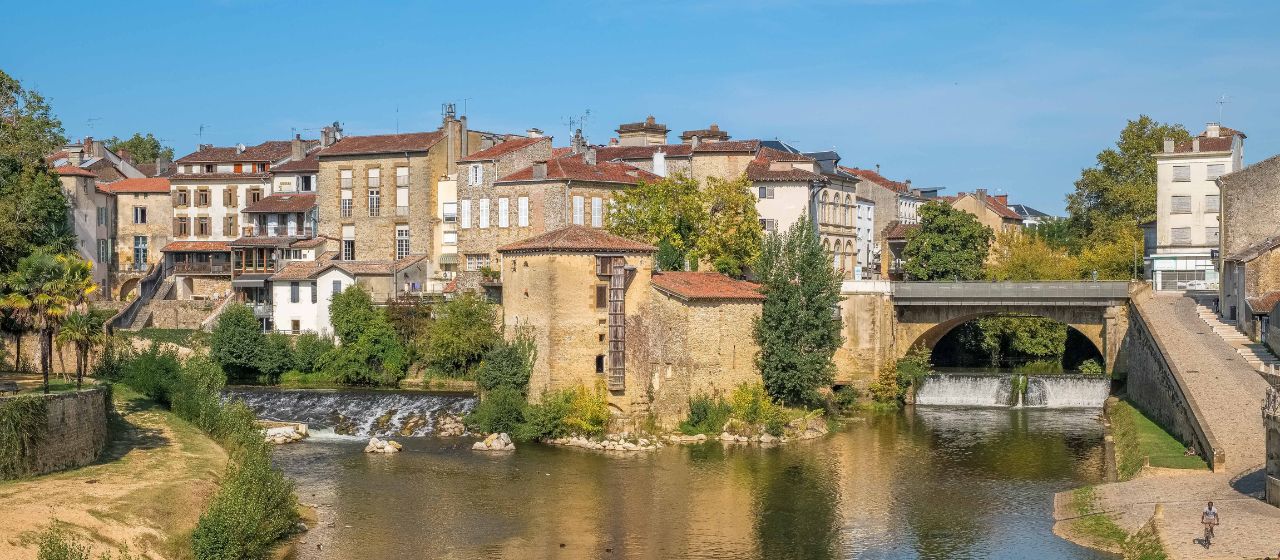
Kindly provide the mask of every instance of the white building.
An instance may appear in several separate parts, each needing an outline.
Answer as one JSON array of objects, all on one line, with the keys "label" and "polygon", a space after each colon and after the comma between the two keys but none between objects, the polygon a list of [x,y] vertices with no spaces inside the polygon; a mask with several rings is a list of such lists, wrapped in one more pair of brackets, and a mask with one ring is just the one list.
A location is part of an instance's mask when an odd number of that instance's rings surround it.
[{"label": "white building", "polygon": [[430,274],[430,262],[424,254],[393,261],[346,261],[338,259],[336,250],[318,256],[314,261],[300,260],[290,262],[269,278],[272,302],[270,309],[273,329],[290,334],[314,332],[324,336],[332,335],[329,307],[333,296],[354,284],[369,292],[373,301],[379,304],[400,297],[420,294],[413,288],[422,286]]},{"label": "white building", "polygon": [[1217,289],[1219,284],[1215,253],[1219,246],[1219,228],[1220,198],[1216,178],[1242,168],[1244,134],[1210,122],[1204,132],[1190,140],[1179,143],[1166,139],[1162,153],[1155,154],[1157,165],[1157,215],[1155,227],[1156,246],[1154,253],[1148,256],[1146,265],[1156,290]]},{"label": "white building", "polygon": [[854,280],[870,279],[874,272],[879,272],[871,269],[877,261],[879,244],[874,234],[875,230],[875,203],[868,198],[856,197],[856,220],[855,224],[857,240],[857,263],[854,270]]}]

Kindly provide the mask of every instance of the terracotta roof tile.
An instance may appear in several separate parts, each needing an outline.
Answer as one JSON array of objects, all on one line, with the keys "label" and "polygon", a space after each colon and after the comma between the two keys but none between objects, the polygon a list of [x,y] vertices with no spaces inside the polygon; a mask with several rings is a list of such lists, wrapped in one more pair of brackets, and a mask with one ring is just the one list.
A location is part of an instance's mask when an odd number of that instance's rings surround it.
[{"label": "terracotta roof tile", "polygon": [[103,185],[99,188],[104,191],[117,194],[126,193],[164,193],[166,194],[170,192],[170,183],[169,179],[162,177],[150,177],[146,178],[136,178],[126,179]]},{"label": "terracotta roof tile", "polygon": [[428,132],[382,135],[356,136],[347,136],[319,152],[319,157],[323,158],[348,155],[406,152],[422,152],[427,151],[438,142],[444,138],[444,133],[438,130],[433,132]]},{"label": "terracotta roof tile", "polygon": [[746,175],[751,181],[768,182],[774,181],[803,182],[814,180],[821,180],[825,177],[817,172],[789,167],[785,169],[773,169],[772,164],[776,162],[785,164],[806,162],[811,164],[814,159],[806,156],[765,147],[759,150],[755,158],[746,168]]},{"label": "terracotta roof tile", "polygon": [[[1233,142],[1235,136],[1246,137],[1242,132],[1226,127],[1219,126],[1218,137],[1207,137],[1208,131],[1203,132],[1195,138],[1199,138],[1199,152],[1227,152],[1231,150]],[[1194,146],[1193,140],[1186,140],[1176,144],[1174,148],[1174,153],[1192,153]]]},{"label": "terracotta roof tile", "polygon": [[231,250],[228,242],[222,241],[173,241],[166,245],[161,252],[227,252]]},{"label": "terracotta roof tile", "polygon": [[238,147],[234,146],[224,147],[210,147],[202,149],[177,159],[174,163],[221,163],[244,162],[274,162],[289,156],[293,147],[289,140],[282,141],[267,141],[254,146],[247,146],[243,152],[238,152]]},{"label": "terracotta roof tile", "polygon": [[302,249],[319,247],[324,245],[331,239],[326,236],[314,236],[316,237],[300,239],[290,244],[290,248],[297,248]]},{"label": "terracotta roof tile", "polygon": [[459,160],[460,162],[493,161],[503,156],[532,145],[542,142],[550,143],[551,139],[547,137],[538,137],[534,138],[522,137],[518,137],[506,140],[489,148],[474,153]]},{"label": "terracotta roof tile", "polygon": [[1255,315],[1260,314],[1270,314],[1275,307],[1277,303],[1280,303],[1280,291],[1271,291],[1260,296],[1247,298],[1249,305]]},{"label": "terracotta roof tile", "polygon": [[900,222],[895,220],[888,225],[883,233],[883,237],[888,240],[893,240],[906,239],[909,233],[919,228],[919,224],[909,224]]},{"label": "terracotta roof tile", "polygon": [[[602,161],[597,157],[597,165],[587,165],[583,154],[566,157],[553,159],[546,162],[547,172],[546,180],[568,180],[630,184],[636,184],[642,181],[652,181],[661,180],[659,176],[626,163]],[[545,180],[543,179],[534,179],[532,165],[499,179],[496,183],[522,181]]]},{"label": "terracotta roof tile", "polygon": [[601,229],[572,225],[499,247],[498,251],[503,253],[512,252],[612,252],[635,253],[651,253],[656,251],[656,247],[609,233]]},{"label": "terracotta roof tile", "polygon": [[872,170],[841,166],[840,169],[846,172],[868,181],[885,187],[900,193],[909,194],[911,190],[910,184],[889,179]]},{"label": "terracotta roof tile", "polygon": [[663,151],[668,158],[674,158],[689,157],[692,152],[692,146],[687,144],[667,144],[663,145],[641,146],[606,146],[597,148],[597,158],[601,161],[651,159],[656,151]]},{"label": "terracotta roof tile", "polygon": [[283,213],[307,212],[316,205],[316,195],[311,193],[278,193],[263,198],[247,206],[242,212]]},{"label": "terracotta roof tile", "polygon": [[749,282],[734,279],[717,272],[665,272],[652,275],[652,283],[655,288],[684,300],[741,300],[756,301],[763,300],[764,296],[760,291],[759,285]]},{"label": "terracotta roof tile", "polygon": [[746,140],[732,141],[727,141],[700,143],[698,147],[693,149],[693,152],[749,152],[753,153],[760,149],[760,140]]},{"label": "terracotta roof tile", "polygon": [[238,180],[265,180],[270,178],[270,174],[265,172],[260,173],[177,173],[170,175],[171,182],[177,182],[197,180],[218,180],[222,181],[229,180],[233,181]]},{"label": "terracotta roof tile", "polygon": [[[1023,217],[1019,214],[1011,209],[994,196],[988,194],[985,198],[987,208],[1002,218],[1022,221]],[[966,197],[976,197],[976,194],[963,192],[951,197],[937,197],[951,204],[953,204],[960,199]]]},{"label": "terracotta roof tile", "polygon": [[268,279],[271,281],[285,281],[302,280],[311,278],[314,273],[326,266],[337,257],[338,253],[334,251],[321,254],[315,261],[292,261],[288,263]]},{"label": "terracotta roof tile", "polygon": [[292,173],[319,172],[318,150],[308,154],[302,159],[289,161],[271,168],[271,172],[275,174]]},{"label": "terracotta roof tile", "polygon": [[97,175],[87,169],[72,165],[66,165],[55,168],[54,170],[57,174],[65,176],[76,176],[92,178],[97,178]]}]

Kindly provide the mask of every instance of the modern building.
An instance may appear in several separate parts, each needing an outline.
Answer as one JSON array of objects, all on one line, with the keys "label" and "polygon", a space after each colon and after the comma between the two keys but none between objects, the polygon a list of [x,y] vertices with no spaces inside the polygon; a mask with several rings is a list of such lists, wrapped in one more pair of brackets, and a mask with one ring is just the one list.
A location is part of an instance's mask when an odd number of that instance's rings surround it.
[{"label": "modern building", "polygon": [[1009,204],[1008,207],[1022,217],[1024,227],[1035,227],[1048,220],[1054,219],[1055,217],[1024,204]]},{"label": "modern building", "polygon": [[1221,202],[1217,179],[1242,168],[1244,133],[1209,122],[1204,132],[1187,141],[1165,140],[1162,152],[1154,155],[1157,167],[1156,232],[1157,241],[1155,253],[1146,262],[1155,290],[1219,289],[1216,251],[1220,246],[1220,222]]}]

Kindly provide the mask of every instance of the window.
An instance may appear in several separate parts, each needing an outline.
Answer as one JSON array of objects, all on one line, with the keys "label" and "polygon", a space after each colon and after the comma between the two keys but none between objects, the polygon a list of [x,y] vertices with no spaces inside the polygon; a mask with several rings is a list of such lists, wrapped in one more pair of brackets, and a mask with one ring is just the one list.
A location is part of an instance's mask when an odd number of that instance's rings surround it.
[{"label": "window", "polygon": [[317,287],[317,283],[313,281],[314,282],[309,282],[309,287],[311,295],[311,303],[317,303],[317,297],[318,299],[317,292],[318,292]]},{"label": "window", "polygon": [[1219,233],[1219,227],[1206,227],[1205,230],[1206,245],[1215,245],[1219,244],[1220,240]]},{"label": "window", "polygon": [[611,256],[596,256],[595,259],[596,275],[612,275],[614,262],[615,257]]},{"label": "window", "polygon": [[498,198],[497,211],[498,213],[497,220],[499,228],[505,228],[509,227],[509,198]]},{"label": "window", "polygon": [[290,283],[290,303],[298,303],[300,299],[299,295],[300,289],[300,282],[294,281]]},{"label": "window", "polygon": [[108,220],[108,208],[104,207],[97,207],[96,210],[97,225],[106,225]]},{"label": "window", "polygon": [[1225,164],[1209,164],[1206,168],[1207,180],[1214,180],[1224,174],[1225,174]]},{"label": "window", "polygon": [[777,231],[777,219],[771,219],[761,218],[760,223],[762,228],[765,233],[773,233]]},{"label": "window", "polygon": [[1187,214],[1191,213],[1191,197],[1184,195],[1176,195],[1171,197],[1171,214]]},{"label": "window", "polygon": [[263,193],[262,189],[257,187],[249,189],[248,193],[249,203],[255,203],[262,199]]},{"label": "window", "polygon": [[340,201],[340,217],[351,217],[352,213],[352,199],[345,197]]},{"label": "window", "polygon": [[598,374],[605,374],[605,355],[600,354],[595,356],[595,372]]},{"label": "window", "polygon": [[198,207],[208,207],[210,204],[210,193],[207,187],[203,187],[197,190],[196,205]]},{"label": "window", "polygon": [[174,235],[180,237],[188,236],[190,232],[189,227],[189,219],[184,217],[174,219]]},{"label": "window", "polygon": [[572,223],[575,225],[583,225],[584,221],[584,197],[580,196],[574,196],[572,199]]},{"label": "window", "polygon": [[1214,213],[1220,212],[1220,195],[1206,195],[1205,202],[1205,212]]},{"label": "window", "polygon": [[409,216],[409,187],[405,186],[398,186],[396,189],[396,216]]},{"label": "window", "polygon": [[174,192],[175,196],[175,205],[184,207],[189,205],[189,192],[185,189],[179,189]]},{"label": "window", "polygon": [[352,189],[353,174],[353,170],[349,169],[341,169],[340,172],[340,188],[345,189]]},{"label": "window", "polygon": [[367,169],[367,187],[372,188],[380,187],[380,168],[375,167]]},{"label": "window", "polygon": [[445,245],[457,245],[457,232],[451,231],[442,232],[442,243]]},{"label": "window", "polygon": [[1171,228],[1171,245],[1191,245],[1191,227],[1177,227],[1175,228]]},{"label": "window", "polygon": [[344,239],[342,242],[342,260],[350,261],[354,260],[355,250],[355,239]]},{"label": "window", "polygon": [[480,164],[473,164],[469,166],[468,181],[468,185],[473,186],[481,185],[483,181],[483,166]]},{"label": "window", "polygon": [[529,224],[529,202],[528,197],[522,197],[517,198],[517,227],[527,227]]},{"label": "window", "polygon": [[233,186],[229,186],[223,189],[223,205],[227,207],[236,207],[238,202],[237,188]]},{"label": "window", "polygon": [[196,236],[207,236],[211,235],[210,218],[206,217],[198,217],[196,225]]},{"label": "window", "polygon": [[396,169],[396,183],[397,187],[409,187],[409,168],[406,166],[398,166]]},{"label": "window", "polygon": [[464,229],[471,227],[471,201],[469,200],[462,200],[460,204],[459,215],[459,227]]},{"label": "window", "polygon": [[109,256],[109,244],[107,239],[100,239],[97,241],[98,261],[104,263],[108,262]]},{"label": "window", "polygon": [[447,223],[455,223],[457,220],[457,202],[445,202],[442,206],[443,221]]},{"label": "window", "polygon": [[214,173],[216,168],[216,166],[212,164],[205,164],[204,167],[204,172],[207,173]]},{"label": "window", "polygon": [[478,218],[479,220],[478,227],[482,229],[489,227],[489,199],[481,199],[479,202],[479,214]]},{"label": "window", "polygon": [[608,286],[604,284],[599,284],[595,286],[595,308],[599,310],[605,309],[607,307],[608,299]]},{"label": "window", "polygon": [[223,226],[224,230],[224,235],[229,236],[238,236],[237,230],[238,226],[238,217],[234,213],[225,217]]},{"label": "window", "polygon": [[304,192],[310,192],[314,190],[313,180],[313,176],[309,175],[303,175],[298,178],[299,184],[299,191]]},{"label": "window", "polygon": [[466,254],[466,265],[468,271],[478,271],[482,268],[489,266],[489,254]]},{"label": "window", "polygon": [[593,197],[591,200],[591,226],[595,228],[599,228],[603,226],[603,200],[599,197]]},{"label": "window", "polygon": [[368,208],[369,216],[374,217],[380,216],[380,188],[372,186],[368,187]]},{"label": "window", "polygon": [[1173,166],[1173,181],[1178,182],[1186,182],[1190,181],[1190,165],[1181,165],[1179,166]]},{"label": "window", "polygon": [[769,186],[760,186],[758,190],[758,199],[762,200],[767,199],[771,199],[775,198],[774,188]]},{"label": "window", "polygon": [[341,280],[333,280],[331,286],[332,292],[331,296],[338,294],[342,292],[342,284]]},{"label": "window", "polygon": [[410,251],[410,231],[408,225],[396,225],[396,258],[401,259],[407,257]]}]

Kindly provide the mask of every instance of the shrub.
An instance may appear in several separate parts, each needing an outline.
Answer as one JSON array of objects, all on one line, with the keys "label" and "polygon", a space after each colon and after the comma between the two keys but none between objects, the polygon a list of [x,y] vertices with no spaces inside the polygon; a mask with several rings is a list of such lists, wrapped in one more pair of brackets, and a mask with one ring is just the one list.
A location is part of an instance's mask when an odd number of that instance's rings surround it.
[{"label": "shrub", "polygon": [[519,434],[519,429],[525,420],[525,413],[527,405],[525,395],[521,390],[507,386],[499,386],[488,392],[480,403],[464,418],[464,422],[470,430],[482,433],[498,433],[503,432]]},{"label": "shrub", "polygon": [[496,327],[497,318],[495,306],[476,295],[467,293],[438,307],[437,319],[431,326],[424,352],[424,362],[427,367],[444,376],[467,377],[486,354],[503,340]]},{"label": "shrub", "polygon": [[301,334],[294,340],[293,359],[292,368],[303,373],[310,373],[318,371],[322,356],[334,347],[333,340],[321,337],[316,333],[308,331]]},{"label": "shrub", "polygon": [[904,357],[896,361],[895,369],[899,393],[898,398],[902,398],[907,392],[917,390],[925,376],[931,373],[933,367],[931,361],[931,350],[920,344],[910,349]]},{"label": "shrub", "polygon": [[321,370],[339,383],[361,385],[396,385],[404,377],[408,364],[407,352],[396,336],[394,331],[381,313],[375,313],[354,341],[332,349],[325,354],[322,360]]},{"label": "shrub", "polygon": [[730,416],[730,406],[721,399],[708,396],[696,396],[689,399],[689,415],[679,426],[681,432],[688,435],[705,434],[718,434],[723,428]]},{"label": "shrub", "polygon": [[253,432],[255,442],[240,450],[234,460],[228,466],[228,472],[221,487],[201,517],[192,535],[193,552],[198,560],[220,560],[263,559],[269,556],[275,542],[290,532],[297,521],[296,505],[292,483],[271,466],[269,452],[255,428]]},{"label": "shrub", "polygon": [[522,394],[526,390],[536,356],[536,346],[531,336],[521,334],[511,341],[500,342],[486,354],[477,371],[476,380],[479,387],[487,391],[493,390],[499,387],[517,388]]},{"label": "shrub", "polygon": [[525,422],[516,435],[521,439],[555,438],[573,435],[586,436],[599,436],[604,434],[611,416],[603,388],[599,386],[593,389],[580,386],[544,394],[541,402],[528,407],[525,412]]},{"label": "shrub", "polygon": [[[91,560],[91,549],[80,542],[79,538],[65,529],[60,522],[54,519],[54,524],[37,537],[37,560]],[[111,553],[104,553],[97,557],[97,560],[140,560],[140,558],[129,554],[127,546],[118,551],[119,555],[114,557]]]},{"label": "shrub", "polygon": [[265,336],[265,343],[259,355],[257,369],[265,377],[268,383],[273,383],[277,381],[280,375],[289,370],[293,365],[293,349],[290,337],[282,333],[273,332]]},{"label": "shrub", "polygon": [[29,395],[5,399],[0,399],[0,480],[20,477],[29,473],[34,447],[44,436],[47,429],[47,404],[43,398]]},{"label": "shrub", "polygon": [[171,410],[180,417],[194,424],[203,431],[216,436],[223,406],[221,401],[220,394],[226,383],[226,376],[216,362],[206,356],[192,356],[182,366],[179,379],[172,393]]},{"label": "shrub", "polygon": [[1087,375],[1103,375],[1105,371],[1102,365],[1095,359],[1090,359],[1081,363],[1078,367],[1079,373]]},{"label": "shrub", "polygon": [[333,296],[330,305],[330,320],[333,327],[334,333],[343,344],[347,344],[356,340],[366,325],[372,321],[377,312],[368,293],[357,285],[353,284],[340,293]]},{"label": "shrub", "polygon": [[180,366],[177,355],[172,350],[162,349],[154,343],[145,350],[134,354],[120,365],[120,380],[149,398],[165,406],[171,404],[171,394],[178,380]]},{"label": "shrub", "polygon": [[745,383],[736,388],[731,394],[729,400],[730,413],[731,417],[752,426],[762,425],[768,433],[776,436],[781,435],[787,421],[785,408],[775,402],[770,398],[763,385],[758,383],[753,384]]},{"label": "shrub", "polygon": [[223,369],[232,378],[254,378],[259,373],[266,341],[259,321],[247,306],[238,303],[229,305],[220,315],[210,341],[210,355]]},{"label": "shrub", "polygon": [[846,412],[854,410],[861,395],[857,388],[850,385],[842,386],[833,393],[831,400],[831,409],[836,412]]},{"label": "shrub", "polygon": [[872,400],[880,404],[899,404],[902,396],[902,392],[899,382],[897,371],[895,367],[882,367],[876,379],[868,388]]}]

